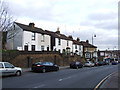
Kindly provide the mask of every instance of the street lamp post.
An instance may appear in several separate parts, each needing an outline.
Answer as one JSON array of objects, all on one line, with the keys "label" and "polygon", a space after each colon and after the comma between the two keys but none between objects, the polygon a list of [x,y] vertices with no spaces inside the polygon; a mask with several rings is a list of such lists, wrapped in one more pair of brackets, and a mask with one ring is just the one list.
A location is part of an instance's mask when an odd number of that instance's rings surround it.
[{"label": "street lamp post", "polygon": [[[93,53],[95,53],[95,57],[98,57],[96,55],[98,55],[96,54],[96,50],[92,52],[92,58],[93,58]],[[93,38],[97,36],[94,34],[92,35],[92,45],[93,45]],[[96,58],[97,59],[97,58]],[[96,61],[97,61],[97,60]]]},{"label": "street lamp post", "polygon": [[93,44],[93,38],[97,36],[95,35],[96,34],[92,35],[92,46]]}]

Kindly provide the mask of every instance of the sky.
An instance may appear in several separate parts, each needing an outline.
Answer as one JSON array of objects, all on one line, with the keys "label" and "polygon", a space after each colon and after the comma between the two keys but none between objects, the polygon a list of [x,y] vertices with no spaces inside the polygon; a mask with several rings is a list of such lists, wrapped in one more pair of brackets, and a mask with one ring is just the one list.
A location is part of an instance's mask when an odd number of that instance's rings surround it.
[{"label": "sky", "polygon": [[[17,22],[28,25],[30,22],[34,22],[36,27],[42,28],[44,30],[56,31],[58,27],[60,28],[60,32],[68,36],[71,35],[76,39],[78,36],[82,42],[83,41],[89,40],[90,43],[92,43],[92,36],[93,38],[93,45],[95,45],[97,46],[99,50],[114,50],[118,48],[118,4],[119,0],[6,0],[7,4],[9,8],[9,13],[13,16],[16,21]],[[96,37],[93,36],[96,35]]]}]

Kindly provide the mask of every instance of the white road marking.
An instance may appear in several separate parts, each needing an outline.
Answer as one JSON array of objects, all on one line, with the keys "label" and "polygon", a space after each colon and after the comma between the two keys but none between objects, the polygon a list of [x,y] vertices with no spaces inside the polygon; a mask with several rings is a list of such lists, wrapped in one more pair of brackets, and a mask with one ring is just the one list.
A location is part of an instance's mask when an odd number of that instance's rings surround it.
[{"label": "white road marking", "polygon": [[61,81],[66,80],[71,78],[72,77],[68,77],[66,78],[60,79],[57,81]]},{"label": "white road marking", "polygon": [[40,85],[33,88],[40,88],[45,86],[45,84],[42,84]]}]

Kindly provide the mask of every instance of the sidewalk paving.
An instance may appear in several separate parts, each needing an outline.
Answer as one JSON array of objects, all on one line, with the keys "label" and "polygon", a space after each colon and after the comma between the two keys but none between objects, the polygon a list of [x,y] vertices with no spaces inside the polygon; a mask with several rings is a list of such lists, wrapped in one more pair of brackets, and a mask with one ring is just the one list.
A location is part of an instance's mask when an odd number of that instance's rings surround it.
[{"label": "sidewalk paving", "polygon": [[[114,89],[117,90],[115,89],[120,90],[120,81],[118,80],[120,77],[118,74],[118,72],[117,72],[113,74],[108,78],[104,81],[100,87],[101,88],[107,88]],[[119,73],[120,73],[120,72],[119,71]]]},{"label": "sidewalk paving", "polygon": [[[31,71],[31,68],[22,68],[23,73],[24,72],[28,72]],[[70,67],[68,66],[61,66],[59,67],[60,71],[62,69],[66,69]]]}]

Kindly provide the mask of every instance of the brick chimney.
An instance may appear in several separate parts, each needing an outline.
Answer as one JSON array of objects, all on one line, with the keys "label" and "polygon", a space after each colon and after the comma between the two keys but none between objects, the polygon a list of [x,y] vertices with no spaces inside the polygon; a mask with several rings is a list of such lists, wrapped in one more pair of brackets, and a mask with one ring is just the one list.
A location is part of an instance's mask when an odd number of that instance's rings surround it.
[{"label": "brick chimney", "polygon": [[77,38],[77,41],[80,42],[80,38]]},{"label": "brick chimney", "polygon": [[87,43],[89,43],[89,40],[86,40]]},{"label": "brick chimney", "polygon": [[29,27],[33,27],[32,28],[36,25],[33,23],[29,23]]},{"label": "brick chimney", "polygon": [[56,33],[60,34],[60,31],[58,26]]}]

